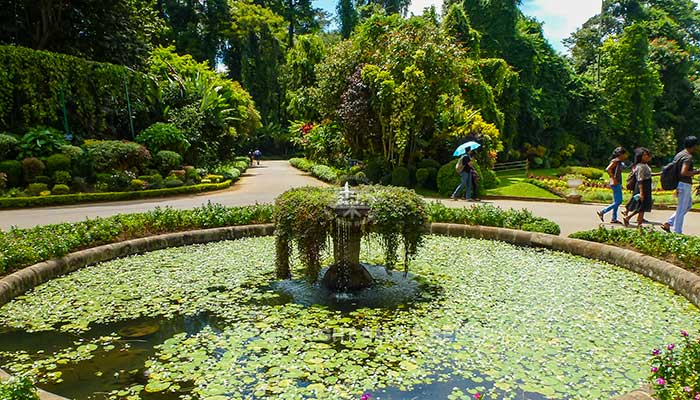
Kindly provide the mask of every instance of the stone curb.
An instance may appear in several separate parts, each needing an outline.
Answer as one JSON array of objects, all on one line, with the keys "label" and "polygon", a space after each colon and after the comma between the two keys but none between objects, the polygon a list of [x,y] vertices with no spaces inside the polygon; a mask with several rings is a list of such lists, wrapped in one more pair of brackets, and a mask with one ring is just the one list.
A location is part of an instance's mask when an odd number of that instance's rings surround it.
[{"label": "stone curb", "polygon": [[[490,227],[440,223],[432,223],[430,229],[431,234],[502,241],[522,246],[531,246],[552,249],[603,261],[623,267],[669,286],[700,308],[700,276],[669,263],[625,249],[603,244],[545,234]],[[137,239],[105,245],[72,253],[60,258],[33,265],[16,272],[0,280],[0,307],[14,298],[39,285],[59,276],[72,272],[86,266],[122,257],[173,247],[250,237],[271,235],[275,232],[273,224],[228,227],[173,233]],[[646,400],[653,399],[649,387],[644,387],[616,399],[619,400]],[[47,392],[40,391],[40,399],[45,400],[67,400]],[[0,369],[0,379],[6,379],[7,375]]]}]

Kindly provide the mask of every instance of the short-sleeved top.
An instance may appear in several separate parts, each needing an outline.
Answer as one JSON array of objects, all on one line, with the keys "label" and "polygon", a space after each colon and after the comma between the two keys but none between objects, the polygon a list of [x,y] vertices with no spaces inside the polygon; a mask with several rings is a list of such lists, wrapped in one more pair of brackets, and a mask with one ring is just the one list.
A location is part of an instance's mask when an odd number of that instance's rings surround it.
[{"label": "short-sleeved top", "polygon": [[687,150],[683,150],[674,157],[674,161],[677,165],[679,176],[679,182],[683,182],[692,185],[692,177],[688,176],[681,176],[680,173],[684,164],[687,165],[689,170],[693,171],[693,156]]},{"label": "short-sleeved top", "polygon": [[616,158],[611,161],[615,163],[615,165],[613,171],[613,173],[611,177],[610,184],[613,184],[613,181],[617,181],[619,185],[622,181],[622,163],[623,162]]},{"label": "short-sleeved top", "polygon": [[464,154],[461,159],[463,166],[463,171],[466,172],[470,172],[471,170],[471,166],[470,168],[469,163],[471,162],[471,158],[468,154]]},{"label": "short-sleeved top", "polygon": [[636,177],[638,182],[641,182],[648,179],[651,179],[652,175],[652,173],[651,169],[648,164],[643,163],[639,163],[636,167],[635,169]]}]

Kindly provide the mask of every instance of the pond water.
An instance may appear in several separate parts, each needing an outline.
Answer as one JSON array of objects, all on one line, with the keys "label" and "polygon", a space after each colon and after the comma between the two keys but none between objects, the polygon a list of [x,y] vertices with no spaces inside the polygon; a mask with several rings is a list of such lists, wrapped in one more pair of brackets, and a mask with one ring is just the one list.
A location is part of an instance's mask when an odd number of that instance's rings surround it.
[{"label": "pond water", "polygon": [[[369,392],[373,399],[467,399],[479,392],[489,399],[602,399],[634,389],[648,376],[650,349],[677,339],[679,330],[700,331],[700,311],[668,288],[624,269],[566,254],[481,240],[429,236],[406,276],[402,271],[387,273],[381,267],[368,267],[381,286],[352,294],[333,294],[302,281],[274,282],[274,238],[255,238],[170,249],[113,261],[90,267],[50,282],[0,308],[0,366],[14,373],[32,373],[46,389],[74,399],[130,399],[323,398],[356,399]],[[380,247],[364,244],[362,261],[381,265]]]}]

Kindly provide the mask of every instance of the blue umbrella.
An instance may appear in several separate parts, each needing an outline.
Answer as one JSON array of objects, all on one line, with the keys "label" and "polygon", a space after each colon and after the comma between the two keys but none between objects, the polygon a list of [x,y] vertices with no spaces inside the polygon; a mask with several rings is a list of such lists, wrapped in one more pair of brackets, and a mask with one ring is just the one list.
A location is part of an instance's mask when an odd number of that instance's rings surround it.
[{"label": "blue umbrella", "polygon": [[453,156],[456,157],[466,154],[467,150],[475,150],[482,146],[478,143],[473,141],[469,141],[461,145],[454,151]]}]

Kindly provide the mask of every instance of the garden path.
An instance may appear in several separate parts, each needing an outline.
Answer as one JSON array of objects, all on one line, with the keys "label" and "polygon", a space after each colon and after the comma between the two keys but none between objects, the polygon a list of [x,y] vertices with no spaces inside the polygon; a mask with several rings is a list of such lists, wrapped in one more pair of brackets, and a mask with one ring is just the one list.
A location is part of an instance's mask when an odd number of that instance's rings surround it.
[{"label": "garden path", "polygon": [[288,165],[288,161],[262,161],[260,166],[252,166],[243,174],[241,179],[228,189],[219,191],[171,197],[130,201],[108,202],[37,208],[0,211],[0,229],[7,230],[12,226],[23,227],[29,227],[56,223],[81,221],[87,218],[106,217],[122,213],[135,213],[148,211],[160,207],[169,206],[178,209],[188,209],[203,205],[210,201],[227,206],[233,206],[252,205],[258,203],[272,203],[277,196],[290,188],[310,185],[315,186],[327,185]]},{"label": "garden path", "polygon": [[[251,205],[257,203],[272,203],[277,196],[290,188],[309,185],[320,186],[325,184],[290,166],[287,161],[263,161],[260,166],[249,168],[240,180],[229,189],[221,191],[157,199],[148,199],[136,201],[111,202],[64,206],[0,211],[0,229],[7,230],[10,226],[26,227],[63,222],[73,222],[96,217],[105,217],[121,213],[132,213],[148,211],[158,207],[168,206],[180,209],[192,208],[209,202],[232,206]],[[600,223],[594,212],[602,207],[598,205],[577,205],[562,203],[549,203],[530,201],[504,200],[488,200],[483,203],[490,203],[503,208],[528,209],[535,215],[545,217],[555,221],[561,226],[563,236],[577,231],[595,229]],[[700,236],[700,213],[691,213],[686,218],[685,233]],[[662,223],[673,211],[655,210],[646,218],[653,223]],[[467,207],[476,204],[463,201],[439,200],[449,207]]]}]

